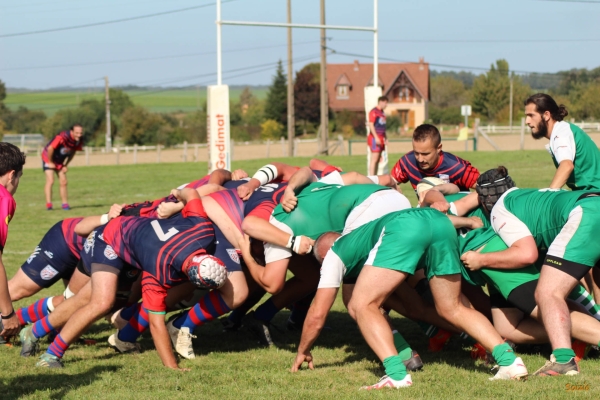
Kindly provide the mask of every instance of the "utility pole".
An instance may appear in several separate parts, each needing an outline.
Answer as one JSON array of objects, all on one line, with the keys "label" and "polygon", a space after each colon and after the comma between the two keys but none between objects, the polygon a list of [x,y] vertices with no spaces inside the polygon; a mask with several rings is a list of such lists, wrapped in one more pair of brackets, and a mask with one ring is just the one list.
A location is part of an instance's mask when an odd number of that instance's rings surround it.
[{"label": "utility pole", "polygon": [[112,146],[111,129],[110,105],[109,90],[109,80],[107,76],[104,77],[105,83],[105,103],[106,125],[106,130],[105,147],[107,152],[111,151]]},{"label": "utility pole", "polygon": [[[287,114],[288,136],[288,156],[292,156],[294,152],[295,121],[293,73],[292,52],[292,27],[288,25],[287,32],[288,59],[287,90]],[[287,24],[292,24],[291,0],[287,0]]]},{"label": "utility pole", "polygon": [[[328,154],[328,107],[326,73],[326,30],[323,28],[320,30],[321,34],[321,51],[320,80],[321,123],[321,137],[320,152],[323,154]],[[323,27],[325,25],[325,0],[320,0],[320,23]]]},{"label": "utility pole", "polygon": [[512,134],[513,118],[513,77],[511,74],[510,79],[510,90],[509,119],[509,129]]}]

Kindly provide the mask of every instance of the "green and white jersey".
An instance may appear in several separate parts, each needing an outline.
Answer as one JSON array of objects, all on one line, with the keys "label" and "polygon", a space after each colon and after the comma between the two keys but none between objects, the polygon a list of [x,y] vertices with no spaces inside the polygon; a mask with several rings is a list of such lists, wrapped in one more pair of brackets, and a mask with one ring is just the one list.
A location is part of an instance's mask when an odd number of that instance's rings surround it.
[{"label": "green and white jersey", "polygon": [[509,247],[517,241],[528,236],[533,236],[539,249],[544,250],[548,248],[568,220],[570,214],[583,194],[582,192],[542,190],[536,189],[519,189],[515,187],[504,193],[492,210],[491,215],[492,227]]},{"label": "green and white jersey", "polygon": [[580,128],[575,125],[563,121],[559,121],[554,126],[550,138],[550,143],[545,146],[552,157],[556,168],[563,160],[571,160],[574,164],[574,169],[567,181],[567,186],[573,190],[585,190],[600,189],[600,151],[592,139]]},{"label": "green and white jersey", "polygon": [[345,278],[356,278],[365,265],[394,270],[414,275],[415,270],[421,267],[425,268],[428,279],[435,275],[450,275],[460,273],[460,261],[458,256],[456,234],[451,222],[445,215],[434,209],[428,208],[415,208],[392,213],[366,224],[339,238],[328,252],[322,264],[319,288],[338,288]]},{"label": "green and white jersey", "polygon": [[[339,173],[332,173],[322,180],[311,184],[302,189],[297,195],[298,203],[296,208],[290,213],[285,212],[280,204],[276,207],[271,216],[270,223],[282,230],[295,236],[301,235],[316,239],[325,232],[331,231],[346,233],[366,223],[374,220],[392,212],[410,208],[410,203],[406,197],[396,191],[384,186],[372,184],[358,184],[344,186],[341,178],[337,183],[331,184],[331,175],[339,175]],[[265,244],[265,259],[268,263],[291,257],[292,251],[286,248],[270,244]]]}]

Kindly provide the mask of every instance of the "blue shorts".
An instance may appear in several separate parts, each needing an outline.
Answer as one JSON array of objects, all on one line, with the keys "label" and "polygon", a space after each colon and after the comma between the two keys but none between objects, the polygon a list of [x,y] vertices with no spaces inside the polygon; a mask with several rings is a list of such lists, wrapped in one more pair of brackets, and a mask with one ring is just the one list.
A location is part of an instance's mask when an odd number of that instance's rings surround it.
[{"label": "blue shorts", "polygon": [[378,144],[374,137],[372,133],[369,133],[367,139],[368,144],[369,148],[372,153],[380,153],[385,150],[385,136],[378,135],[383,142],[383,144]]},{"label": "blue shorts", "polygon": [[62,220],[53,226],[45,235],[42,240],[29,257],[21,267],[22,271],[39,286],[43,288],[48,288],[61,279],[68,279],[69,280],[80,258],[74,255],[65,241],[62,230]]},{"label": "blue shorts", "polygon": [[102,240],[102,234],[104,230],[104,225],[93,231],[88,237],[84,246],[84,250],[81,254],[81,262],[77,265],[77,269],[85,275],[91,276],[92,272],[92,264],[103,264],[118,270],[118,292],[127,292],[135,282],[141,275],[141,270],[124,261],[117,256],[112,247]]},{"label": "blue shorts", "polygon": [[129,264],[120,258],[118,256],[112,247],[103,240],[102,235],[104,231],[105,224],[91,232],[84,244],[84,248],[81,254],[82,266],[82,272],[89,276],[91,275],[91,268],[92,264],[101,264],[109,266],[119,271],[123,270],[124,267]]}]

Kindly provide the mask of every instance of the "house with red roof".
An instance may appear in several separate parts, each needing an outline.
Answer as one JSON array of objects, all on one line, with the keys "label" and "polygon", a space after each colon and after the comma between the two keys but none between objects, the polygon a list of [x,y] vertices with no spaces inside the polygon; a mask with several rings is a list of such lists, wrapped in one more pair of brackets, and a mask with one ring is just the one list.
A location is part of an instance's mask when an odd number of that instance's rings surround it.
[{"label": "house with red roof", "polygon": [[[398,115],[405,127],[411,129],[423,123],[428,117],[427,106],[430,98],[429,87],[429,66],[422,57],[419,62],[411,63],[379,63],[378,83],[381,87],[383,95],[389,99],[388,105],[384,111],[386,115]],[[346,110],[364,114],[364,87],[373,85],[373,64],[363,64],[356,61],[350,64],[327,64],[327,73],[328,104],[331,110],[335,112]]]}]

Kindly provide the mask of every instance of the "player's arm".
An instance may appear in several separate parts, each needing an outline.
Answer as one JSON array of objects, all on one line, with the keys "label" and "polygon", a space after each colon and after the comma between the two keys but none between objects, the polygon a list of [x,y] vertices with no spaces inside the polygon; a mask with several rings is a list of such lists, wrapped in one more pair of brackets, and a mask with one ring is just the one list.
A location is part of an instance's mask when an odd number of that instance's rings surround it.
[{"label": "player's arm", "polygon": [[381,184],[378,178],[378,182],[374,182],[374,180],[366,176],[354,171],[352,171],[341,175],[344,185],[361,184],[370,184],[377,183]]},{"label": "player's arm", "polygon": [[222,186],[224,183],[232,180],[232,174],[230,171],[223,169],[215,169],[210,175],[208,182],[209,183],[220,185]]},{"label": "player's arm", "polygon": [[556,171],[551,183],[549,187],[553,189],[560,189],[566,184],[569,177],[572,173],[574,169],[573,161],[566,159],[561,161]]},{"label": "player's arm", "polygon": [[149,310],[148,315],[151,334],[158,354],[164,366],[172,369],[189,371],[189,369],[180,369],[171,347],[171,341],[165,323],[165,313],[156,313]]},{"label": "player's arm", "polygon": [[282,163],[274,162],[261,167],[248,182],[241,185],[237,188],[238,196],[244,201],[248,199],[254,191],[262,185],[264,185],[276,179],[284,180],[288,180],[291,178],[298,168]]},{"label": "player's arm", "polygon": [[507,249],[499,252],[481,253],[473,251],[466,252],[461,256],[461,260],[467,269],[474,270],[478,270],[482,268],[505,269],[519,269],[533,264],[537,261],[538,253],[537,247],[533,236],[528,236],[518,240]]},{"label": "player's arm", "polygon": [[375,140],[377,144],[381,145],[382,143],[381,139],[377,133],[374,124],[376,116],[372,116],[372,113],[370,113],[369,116],[369,128],[370,132],[374,137]]},{"label": "player's arm", "polygon": [[484,226],[483,222],[480,218],[476,216],[468,217],[459,217],[451,215],[447,215],[456,230],[457,229],[466,228],[471,230],[481,228]]},{"label": "player's arm", "polygon": [[111,220],[118,217],[121,213],[126,204],[113,204],[110,209],[109,212],[100,216],[92,216],[83,218],[75,227],[74,230],[75,233],[80,236],[87,237],[92,231],[98,227],[107,223]]},{"label": "player's arm", "polygon": [[254,239],[273,244],[274,245],[290,249],[298,254],[305,254],[311,251],[314,240],[304,236],[295,236],[278,228],[269,222],[257,216],[247,215],[242,223],[242,228],[243,232]]},{"label": "player's arm", "polygon": [[294,173],[294,174],[290,179],[286,188],[283,196],[281,200],[281,204],[283,208],[286,212],[291,212],[296,206],[298,201],[296,195],[302,188],[313,182],[317,181],[317,179],[309,167],[302,167]]},{"label": "player's arm", "polygon": [[50,143],[47,148],[47,152],[48,162],[46,163],[49,169],[50,168],[56,168],[56,166],[53,161],[53,157],[55,150],[55,148],[51,145],[54,143]]},{"label": "player's arm", "polygon": [[329,312],[335,300],[339,288],[319,288],[313,301],[310,307],[303,326],[302,334],[296,358],[291,370],[293,372],[297,372],[304,362],[307,362],[310,370],[314,369],[313,358],[310,351],[314,343],[320,334],[325,324]]},{"label": "player's arm", "polygon": [[[15,312],[13,306],[8,288],[8,281],[5,267],[2,258],[2,249],[0,249],[0,312],[1,310],[3,328],[0,332],[0,336],[8,338],[18,334],[20,328],[20,324]],[[9,318],[4,318],[9,316]]]},{"label": "player's arm", "polygon": [[287,270],[289,259],[287,258],[269,263],[264,267],[258,264],[253,257],[250,250],[250,241],[248,236],[246,236],[241,246],[242,256],[253,279],[264,289],[271,294],[275,294],[281,291],[285,284]]},{"label": "player's arm", "polygon": [[373,183],[388,187],[390,187],[401,192],[401,191],[398,187],[396,181],[388,174],[384,174],[386,175],[367,176]]},{"label": "player's arm", "polygon": [[480,206],[479,205],[478,195],[475,191],[462,198],[453,202],[453,211],[456,211],[455,215],[459,216],[463,216]]}]

